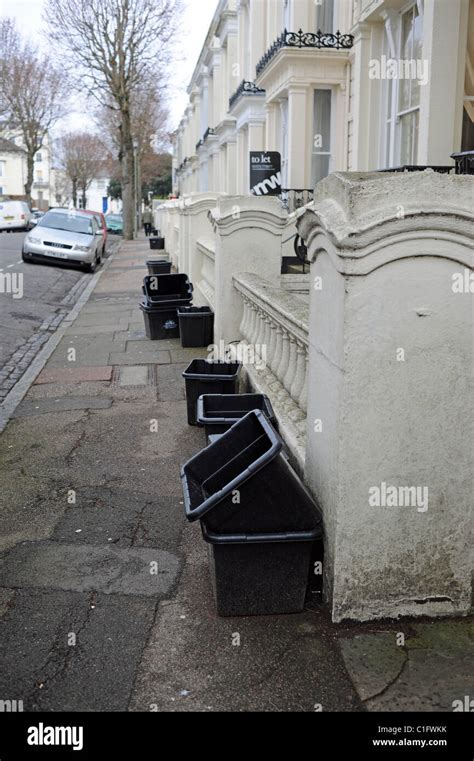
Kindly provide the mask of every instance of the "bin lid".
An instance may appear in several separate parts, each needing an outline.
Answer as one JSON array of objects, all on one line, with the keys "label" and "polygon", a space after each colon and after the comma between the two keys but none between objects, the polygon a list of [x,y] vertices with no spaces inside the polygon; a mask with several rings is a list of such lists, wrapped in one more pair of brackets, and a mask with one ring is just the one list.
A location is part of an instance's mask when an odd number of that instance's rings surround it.
[{"label": "bin lid", "polygon": [[[212,360],[194,359],[184,373],[183,371],[182,378],[189,380],[215,381],[224,380],[229,380],[240,374],[242,363],[238,362],[219,362]],[[210,369],[211,365],[216,371],[214,372]]]},{"label": "bin lid", "polygon": [[[280,453],[283,447],[283,441],[270,424],[262,412],[255,410],[244,417],[219,439],[197,455],[184,465],[181,471],[181,476],[184,498],[186,518],[192,523],[200,519],[216,507],[225,498],[236,491],[248,480],[274,460]],[[245,429],[253,420],[261,437],[266,437],[267,449],[246,466],[242,467],[239,473],[221,488],[210,495],[197,506],[193,508],[190,492],[190,482],[187,475],[192,473],[194,466],[199,470],[200,462],[205,457],[208,462],[215,463],[213,467],[218,471],[220,451],[227,452],[229,443],[233,438],[238,439],[240,431]]]}]

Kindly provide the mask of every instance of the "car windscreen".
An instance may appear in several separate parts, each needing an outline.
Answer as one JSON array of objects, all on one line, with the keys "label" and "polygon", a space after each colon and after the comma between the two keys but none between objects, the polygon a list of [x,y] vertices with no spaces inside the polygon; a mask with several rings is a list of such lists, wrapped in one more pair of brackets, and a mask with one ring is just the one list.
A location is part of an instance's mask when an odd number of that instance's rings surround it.
[{"label": "car windscreen", "polygon": [[38,226],[56,229],[74,233],[93,235],[93,230],[92,219],[72,214],[58,214],[53,212],[49,212],[38,222]]},{"label": "car windscreen", "polygon": [[118,222],[122,222],[122,217],[118,215],[108,215],[107,220],[109,221]]}]

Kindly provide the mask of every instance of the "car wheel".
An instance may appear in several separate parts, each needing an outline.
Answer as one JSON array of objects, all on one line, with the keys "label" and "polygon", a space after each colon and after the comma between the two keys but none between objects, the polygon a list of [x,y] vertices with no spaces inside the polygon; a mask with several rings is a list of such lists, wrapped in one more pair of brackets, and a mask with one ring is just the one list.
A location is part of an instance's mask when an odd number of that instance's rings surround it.
[{"label": "car wheel", "polygon": [[98,261],[97,256],[96,256],[93,261],[93,262],[87,265],[86,266],[86,272],[93,274],[94,274],[97,268]]}]

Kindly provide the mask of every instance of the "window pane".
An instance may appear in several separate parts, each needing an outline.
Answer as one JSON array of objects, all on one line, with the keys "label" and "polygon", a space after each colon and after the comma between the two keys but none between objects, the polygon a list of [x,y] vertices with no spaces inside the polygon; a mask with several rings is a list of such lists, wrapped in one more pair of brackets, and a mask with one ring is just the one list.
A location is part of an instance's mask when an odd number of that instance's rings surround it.
[{"label": "window pane", "polygon": [[316,5],[316,29],[320,30],[324,33],[334,33],[334,0],[321,0],[321,5]]},{"label": "window pane", "polygon": [[[423,42],[423,25],[421,17],[418,15],[418,11],[416,9],[413,30],[413,58],[418,62],[419,60],[422,64]],[[418,79],[416,79],[412,82],[411,97],[411,107],[420,105],[420,85]]]},{"label": "window pane", "polygon": [[[413,9],[409,9],[402,17],[401,59],[408,61],[412,60],[413,44],[413,36],[414,14]],[[404,78],[406,71],[400,72],[401,76],[399,84],[399,111],[403,111],[409,109],[411,105],[410,97],[411,89],[411,82],[410,78]]]},{"label": "window pane", "polygon": [[331,104],[332,94],[330,90],[315,90],[314,99],[312,162],[312,187],[329,174],[330,169],[331,137]]},{"label": "window pane", "polygon": [[330,152],[331,148],[330,142],[331,114],[331,96],[332,94],[330,90],[315,90],[314,96],[313,139],[313,152]]},{"label": "window pane", "polygon": [[418,136],[419,114],[417,111],[406,115],[400,118],[400,164],[405,165],[416,165],[417,161],[418,145]]},{"label": "window pane", "polygon": [[323,179],[329,175],[329,167],[330,157],[327,155],[318,155],[314,154],[312,158],[312,187],[314,188],[319,181]]}]

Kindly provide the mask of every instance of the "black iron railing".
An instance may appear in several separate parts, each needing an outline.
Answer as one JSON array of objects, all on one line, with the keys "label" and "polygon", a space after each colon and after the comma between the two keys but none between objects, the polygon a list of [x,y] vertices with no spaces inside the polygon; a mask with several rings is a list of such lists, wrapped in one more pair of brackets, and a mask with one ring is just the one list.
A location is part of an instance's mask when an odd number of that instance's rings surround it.
[{"label": "black iron railing", "polygon": [[448,174],[454,172],[455,168],[454,166],[450,166],[434,165],[430,166],[418,165],[404,165],[402,166],[382,169],[376,171],[383,173],[396,173],[411,172],[424,171],[430,169],[436,172],[440,173],[444,173]]},{"label": "black iron railing", "polygon": [[232,109],[233,105],[244,95],[254,95],[258,96],[265,95],[265,90],[257,86],[254,82],[243,80],[239,86],[236,91],[229,100],[229,109]]},{"label": "black iron railing", "polygon": [[257,65],[257,78],[263,70],[278,52],[283,48],[344,49],[348,49],[352,48],[354,41],[353,35],[347,34],[341,34],[339,30],[335,33],[324,33],[319,30],[315,33],[311,32],[305,32],[301,29],[297,32],[289,32],[285,29],[261,59]]},{"label": "black iron railing", "polygon": [[208,127],[203,136],[198,142],[196,145],[196,152],[198,151],[200,147],[204,144],[209,136],[215,134],[215,130],[212,128]]},{"label": "black iron railing", "polygon": [[470,175],[474,174],[474,151],[466,151],[452,154],[451,157],[455,160],[456,164],[455,170],[456,174],[465,175]]},{"label": "black iron railing", "polygon": [[179,172],[182,170],[191,159],[189,157],[185,157],[185,158],[179,166],[176,171]]},{"label": "black iron railing", "polygon": [[291,213],[313,201],[314,199],[314,189],[284,189],[282,188],[279,195],[283,208],[287,209]]}]

